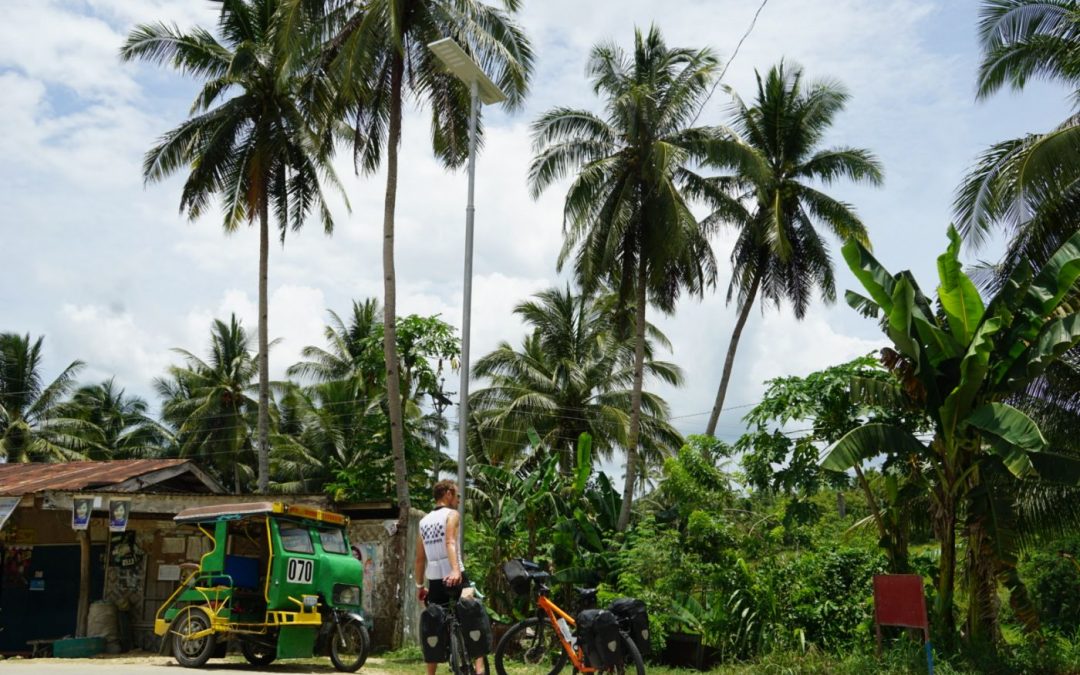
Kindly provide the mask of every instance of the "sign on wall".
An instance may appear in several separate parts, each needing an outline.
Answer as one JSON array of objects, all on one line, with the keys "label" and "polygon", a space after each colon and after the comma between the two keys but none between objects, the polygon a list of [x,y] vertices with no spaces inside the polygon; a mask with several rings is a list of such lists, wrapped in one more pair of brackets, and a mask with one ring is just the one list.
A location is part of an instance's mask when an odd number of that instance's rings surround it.
[{"label": "sign on wall", "polygon": [[109,528],[111,532],[122,532],[126,530],[130,513],[131,503],[131,499],[111,499],[109,502]]},{"label": "sign on wall", "polygon": [[88,529],[93,507],[93,498],[74,498],[72,501],[72,528],[75,530],[84,530]]}]

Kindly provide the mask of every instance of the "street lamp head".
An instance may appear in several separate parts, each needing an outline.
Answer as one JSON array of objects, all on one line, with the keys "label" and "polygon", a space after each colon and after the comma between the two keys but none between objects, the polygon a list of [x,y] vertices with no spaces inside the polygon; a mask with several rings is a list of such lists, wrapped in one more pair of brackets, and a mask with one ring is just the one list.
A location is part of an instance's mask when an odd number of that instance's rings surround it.
[{"label": "street lamp head", "polygon": [[445,38],[428,44],[433,53],[441,60],[450,72],[468,85],[476,83],[480,100],[486,105],[490,105],[504,101],[508,98],[499,87],[487,76],[476,62],[451,38]]}]

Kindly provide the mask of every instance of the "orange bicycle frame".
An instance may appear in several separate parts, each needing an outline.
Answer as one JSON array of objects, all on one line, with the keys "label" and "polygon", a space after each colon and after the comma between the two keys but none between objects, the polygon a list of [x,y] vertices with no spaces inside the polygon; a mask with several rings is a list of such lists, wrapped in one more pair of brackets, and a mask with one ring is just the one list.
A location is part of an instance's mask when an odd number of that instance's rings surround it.
[{"label": "orange bicycle frame", "polygon": [[557,619],[561,617],[571,626],[576,626],[576,620],[560,608],[545,595],[539,595],[537,604],[546,614],[553,630],[576,670],[582,673],[588,673],[597,672],[597,669],[585,665],[584,660],[579,647],[575,647],[567,642],[558,626]]}]

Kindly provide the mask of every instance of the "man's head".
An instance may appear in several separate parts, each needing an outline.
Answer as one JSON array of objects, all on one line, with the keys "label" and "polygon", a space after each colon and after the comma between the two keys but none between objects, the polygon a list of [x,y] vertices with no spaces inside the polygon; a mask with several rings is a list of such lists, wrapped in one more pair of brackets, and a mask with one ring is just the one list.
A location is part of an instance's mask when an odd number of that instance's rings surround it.
[{"label": "man's head", "polygon": [[433,496],[436,503],[444,504],[452,506],[457,500],[458,496],[458,490],[456,482],[452,480],[441,480],[434,485],[433,492]]}]

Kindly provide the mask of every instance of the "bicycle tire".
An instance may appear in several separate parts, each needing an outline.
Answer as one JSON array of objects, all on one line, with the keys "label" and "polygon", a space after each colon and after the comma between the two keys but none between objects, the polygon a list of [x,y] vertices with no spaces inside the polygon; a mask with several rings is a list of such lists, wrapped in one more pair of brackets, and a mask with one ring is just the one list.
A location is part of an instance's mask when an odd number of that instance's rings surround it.
[{"label": "bicycle tire", "polygon": [[[646,675],[644,662],[639,650],[628,633],[621,632],[623,642],[624,654],[623,664],[617,668],[617,672],[621,675],[632,673],[636,675]],[[630,664],[634,666],[634,670],[629,669]]]},{"label": "bicycle tire", "polygon": [[467,652],[463,636],[462,637],[460,626],[455,623],[451,626],[450,635],[450,643],[449,664],[451,675],[474,675],[473,666]]},{"label": "bicycle tire", "polygon": [[497,675],[523,675],[527,673],[543,673],[547,675],[556,675],[570,662],[561,642],[548,622],[537,617],[530,617],[512,626],[504,635],[497,645],[494,655],[494,664]]}]

